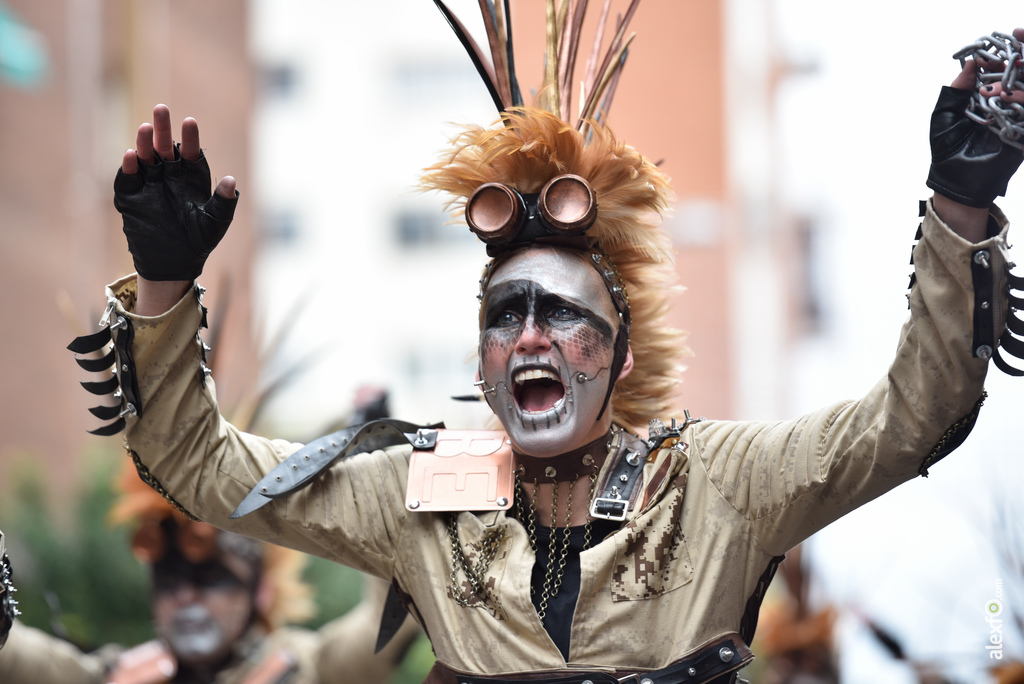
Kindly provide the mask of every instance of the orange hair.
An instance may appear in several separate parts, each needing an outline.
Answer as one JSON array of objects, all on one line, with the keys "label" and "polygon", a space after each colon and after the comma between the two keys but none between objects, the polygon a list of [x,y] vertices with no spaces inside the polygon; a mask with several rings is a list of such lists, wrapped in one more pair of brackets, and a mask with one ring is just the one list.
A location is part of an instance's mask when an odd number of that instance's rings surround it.
[{"label": "orange hair", "polygon": [[425,171],[420,183],[423,189],[444,191],[453,197],[447,206],[462,219],[466,201],[480,185],[497,181],[526,194],[538,192],[553,176],[569,173],[584,177],[597,195],[598,209],[596,221],[586,234],[596,239],[617,269],[626,289],[632,318],[630,340],[634,361],[634,372],[616,383],[611,402],[613,419],[626,426],[639,427],[655,417],[667,418],[672,409],[671,394],[680,379],[681,357],[685,352],[682,332],[666,326],[663,319],[668,309],[668,295],[676,283],[671,243],[659,224],[674,198],[668,177],[630,146],[616,139],[608,128],[592,121],[584,134],[549,111],[528,107],[515,107],[503,112],[501,123],[489,128],[468,125],[452,142],[453,149]]}]

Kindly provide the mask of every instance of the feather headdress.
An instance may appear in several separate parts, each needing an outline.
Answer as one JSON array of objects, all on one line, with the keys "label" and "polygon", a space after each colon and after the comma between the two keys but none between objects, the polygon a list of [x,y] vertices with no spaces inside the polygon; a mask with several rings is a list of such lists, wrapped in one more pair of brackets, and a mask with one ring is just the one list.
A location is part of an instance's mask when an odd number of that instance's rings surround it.
[{"label": "feather headdress", "polygon": [[582,85],[580,116],[573,121],[569,115],[572,79],[587,0],[547,0],[547,54],[544,82],[534,106],[523,106],[514,67],[507,0],[493,4],[480,0],[493,60],[491,65],[441,0],[435,0],[470,54],[501,114],[500,123],[492,127],[468,126],[452,142],[452,150],[423,173],[422,188],[444,191],[452,196],[449,206],[460,217],[470,196],[484,183],[502,183],[522,193],[535,193],[556,175],[573,174],[587,180],[596,195],[598,207],[596,219],[586,234],[612,262],[626,290],[631,320],[630,343],[634,359],[634,371],[616,384],[610,401],[615,421],[634,428],[670,413],[672,390],[678,382],[683,333],[665,326],[664,320],[675,276],[671,243],[659,225],[673,198],[668,177],[630,146],[616,139],[604,122],[632,37],[623,37],[639,0],[632,0],[603,59],[597,58],[610,2],[606,0]]}]

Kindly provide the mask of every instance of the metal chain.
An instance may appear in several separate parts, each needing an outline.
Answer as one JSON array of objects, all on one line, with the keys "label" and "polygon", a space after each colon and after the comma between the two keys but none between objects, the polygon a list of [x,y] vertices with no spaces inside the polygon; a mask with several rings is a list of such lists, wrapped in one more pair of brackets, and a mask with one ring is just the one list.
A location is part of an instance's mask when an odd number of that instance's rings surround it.
[{"label": "metal chain", "polygon": [[[548,601],[551,596],[551,588],[554,572],[554,561],[557,539],[557,522],[555,518],[557,513],[558,491],[558,482],[552,477],[552,486],[551,517],[549,531],[548,560],[538,613],[542,623],[546,612]],[[535,490],[533,499],[537,499],[537,491]]]},{"label": "metal chain", "polygon": [[[558,595],[562,582],[567,561],[568,552],[570,545],[570,526],[572,510],[573,493],[574,487],[578,479],[578,473],[569,485],[569,492],[567,500],[567,508],[565,518],[565,524],[562,531],[563,539],[556,575],[553,584],[551,594],[552,598]],[[557,526],[553,524],[552,537],[557,533]],[[556,511],[552,511],[552,523],[554,524]]]},{"label": "metal chain", "polygon": [[[557,596],[561,586],[570,546],[570,524],[572,512],[572,496],[577,474],[570,487],[564,528],[558,528],[555,520],[557,499],[557,482],[553,482],[555,489],[552,505],[552,526],[549,539],[549,554],[538,614],[542,624],[546,615],[548,599]],[[515,506],[518,518],[526,527],[530,544],[535,553],[537,549],[537,514],[536,501],[539,484],[536,478],[533,483],[534,495],[526,506],[521,500],[526,496],[518,472],[516,472]],[[585,524],[584,541],[584,550],[591,548],[593,537],[592,522],[589,515]],[[590,473],[588,505],[593,499],[596,489],[597,473]],[[556,539],[560,532],[564,536],[556,572],[555,553]],[[531,594],[536,594],[537,587],[531,585]],[[453,585],[454,587],[455,566],[453,561]],[[526,519],[522,519],[525,511]]]},{"label": "metal chain", "polygon": [[171,495],[151,473],[145,464],[143,464],[139,455],[125,443],[124,447],[129,455],[135,466],[141,480],[159,494],[173,508],[185,516],[192,521],[200,521],[199,518],[192,514],[173,498]]},{"label": "metal chain", "polygon": [[947,455],[947,445],[955,439],[963,437],[962,431],[972,426],[977,419],[980,409],[988,396],[987,391],[983,391],[981,396],[970,412],[954,423],[947,429],[919,467],[919,474],[927,478],[929,468],[942,458]]},{"label": "metal chain", "polygon": [[[584,551],[591,547],[593,535],[592,532],[592,521],[588,513],[587,521],[585,525],[584,544]],[[588,500],[588,511],[594,499],[596,488],[597,474],[596,471],[590,474],[590,484]]]},{"label": "metal chain", "polygon": [[499,527],[487,533],[482,542],[478,559],[474,566],[470,567],[458,538],[458,532],[457,513],[449,515],[448,526],[448,533],[452,549],[452,560],[450,576],[452,595],[457,604],[461,606],[466,606],[470,605],[469,599],[463,598],[461,588],[458,582],[458,572],[460,568],[472,587],[473,595],[486,603],[489,594],[485,591],[482,579],[494,558],[499,547],[505,536],[505,527]]},{"label": "metal chain", "polygon": [[989,128],[1006,144],[1024,150],[1024,106],[1018,103],[1004,101],[1001,95],[986,97],[980,91],[982,86],[999,81],[1005,93],[1024,90],[1024,60],[1021,42],[1012,35],[995,31],[991,36],[984,36],[953,54],[963,66],[969,56],[978,63],[975,91],[965,113],[968,118]]}]

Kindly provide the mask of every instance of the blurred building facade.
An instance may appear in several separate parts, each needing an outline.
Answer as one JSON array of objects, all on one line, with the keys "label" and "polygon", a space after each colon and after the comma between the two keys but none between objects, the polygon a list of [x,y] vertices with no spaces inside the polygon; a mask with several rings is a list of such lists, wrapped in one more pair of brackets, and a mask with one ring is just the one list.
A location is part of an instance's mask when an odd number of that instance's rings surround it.
[{"label": "blurred building facade", "polygon": [[[63,492],[74,483],[82,453],[114,444],[85,433],[99,424],[86,409],[111,400],[88,395],[77,382],[97,379],[80,370],[64,347],[75,335],[94,330],[105,305],[102,285],[133,269],[112,201],[113,176],[125,148],[134,147],[136,126],[151,119],[152,106],[160,101],[170,106],[176,127],[187,113],[199,119],[216,175],[235,174],[243,184],[249,177],[249,132],[253,90],[247,40],[247,4],[242,0],[208,3],[192,0],[68,0],[64,2],[3,1],[3,7],[45,62],[27,78],[0,73],[0,276],[3,280],[0,316],[9,332],[0,343],[0,375],[4,380],[4,408],[0,415],[0,481],[6,482],[15,461],[28,460]],[[249,313],[253,242],[250,211],[241,208],[223,247],[209,262],[204,282],[231,282],[231,305],[219,307],[225,288],[211,288],[212,325],[226,323],[221,340],[232,351],[219,362],[228,399],[247,384],[253,368]]]}]

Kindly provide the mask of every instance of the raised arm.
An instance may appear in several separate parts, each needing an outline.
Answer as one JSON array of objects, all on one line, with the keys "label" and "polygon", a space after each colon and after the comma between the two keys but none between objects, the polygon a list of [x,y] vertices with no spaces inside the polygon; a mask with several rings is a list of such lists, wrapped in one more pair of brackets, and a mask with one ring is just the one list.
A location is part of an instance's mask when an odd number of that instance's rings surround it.
[{"label": "raised arm", "polygon": [[[987,238],[989,208],[996,197],[1004,195],[1010,178],[1024,159],[1022,151],[1002,142],[995,133],[964,115],[967,105],[976,92],[978,69],[986,70],[986,66],[971,58],[950,86],[943,88],[932,116],[930,136],[932,149],[932,161],[927,184],[934,191],[933,204],[937,215],[955,232],[969,242],[979,242]],[[988,98],[999,96],[1005,102],[1024,105],[1024,90],[1006,91],[1000,81],[995,81],[981,87],[981,93]],[[1024,28],[1017,28],[1012,33],[1017,40],[1024,41]]]},{"label": "raised arm", "polygon": [[[928,469],[962,443],[971,431],[982,404],[988,366],[1007,326],[1009,278],[1006,257],[1007,221],[993,200],[1007,191],[1008,182],[1024,158],[1022,152],[964,114],[975,87],[976,65],[969,60],[951,87],[943,87],[931,120],[932,161],[927,182],[936,195],[924,206],[912,260],[914,271],[908,295],[910,314],[899,337],[893,361],[886,373],[862,399],[838,403],[795,420],[775,423],[712,423],[694,437],[707,476],[735,509],[748,520],[762,550],[778,556],[834,520]],[[1024,103],[1024,93],[1014,92],[1012,101]],[[997,82],[985,94],[1003,92]],[[1024,30],[1016,29],[1015,35],[1024,39]]]}]

